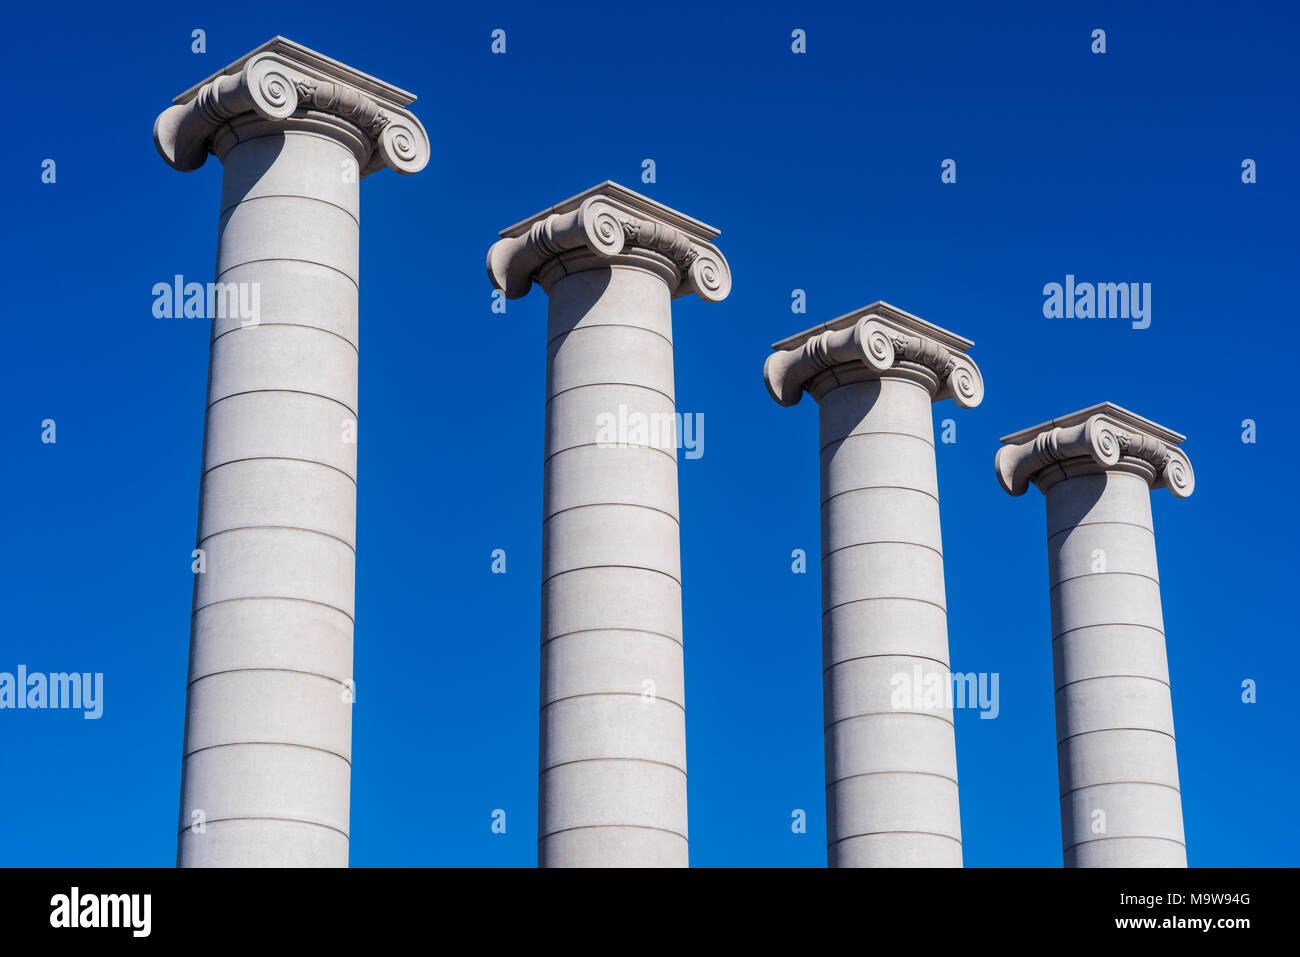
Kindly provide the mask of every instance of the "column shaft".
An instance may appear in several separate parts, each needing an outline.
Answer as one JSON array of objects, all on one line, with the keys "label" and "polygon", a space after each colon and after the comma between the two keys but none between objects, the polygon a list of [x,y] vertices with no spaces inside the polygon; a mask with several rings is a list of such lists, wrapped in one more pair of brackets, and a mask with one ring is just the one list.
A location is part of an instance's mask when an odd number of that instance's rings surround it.
[{"label": "column shaft", "polygon": [[343,172],[356,159],[346,146],[316,132],[289,131],[259,135],[232,146],[224,157],[217,281],[255,285],[261,310],[257,324],[243,325],[238,316],[213,322],[197,545],[205,553],[206,571],[195,578],[177,862],[183,866],[346,866],[348,859],[351,698],[343,682],[352,678],[356,492],[358,185]]},{"label": "column shaft", "polygon": [[[553,283],[549,301],[542,600],[539,863],[543,866],[685,866],[688,861],[684,690],[672,335],[669,287],[661,277],[641,268],[616,265],[578,271]],[[601,447],[600,427],[619,420],[630,424],[628,447]],[[637,444],[640,425],[650,425],[649,444]]]},{"label": "column shaft", "polygon": [[827,822],[829,866],[961,866],[962,860],[953,718],[947,702],[926,708],[924,700],[899,701],[894,694],[904,683],[910,700],[926,677],[950,687],[945,595],[930,390],[914,380],[886,377],[836,386],[820,397],[822,504],[823,631]]},{"label": "column shaft", "polygon": [[1120,470],[1078,475],[1058,482],[1046,490],[1056,712],[1064,863],[1071,867],[1187,866],[1170,692],[1148,477]]},{"label": "column shaft", "polygon": [[730,268],[712,241],[719,230],[608,180],[501,231],[485,260],[490,280],[510,300],[526,295],[535,282],[549,295],[543,542],[539,804],[539,863],[543,866],[688,866],[684,680],[671,299],[691,293],[710,303],[724,300],[731,287]]}]

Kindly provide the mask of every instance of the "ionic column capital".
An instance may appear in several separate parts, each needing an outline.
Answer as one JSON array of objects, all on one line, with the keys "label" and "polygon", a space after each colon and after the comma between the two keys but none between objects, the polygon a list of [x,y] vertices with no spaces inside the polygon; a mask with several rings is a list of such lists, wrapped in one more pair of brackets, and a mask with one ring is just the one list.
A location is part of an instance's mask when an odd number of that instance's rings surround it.
[{"label": "ionic column capital", "polygon": [[320,127],[321,122],[346,127],[363,176],[388,166],[405,175],[417,172],[425,166],[430,156],[429,137],[417,118],[405,109],[416,97],[284,38],[277,36],[176,98],[155,122],[154,139],[159,152],[172,167],[187,172],[201,167],[209,154],[229,147],[220,132],[243,120],[273,122],[287,129]]},{"label": "ionic column capital", "polygon": [[796,405],[805,390],[819,400],[831,387],[851,381],[889,377],[910,379],[928,388],[934,401],[951,397],[961,408],[973,408],[983,400],[984,388],[981,372],[966,352],[974,343],[886,303],[877,302],[774,344],[764,367],[764,377],[770,395],[782,406]]},{"label": "ionic column capital", "polygon": [[617,184],[607,181],[500,232],[501,239],[488,250],[487,269],[492,284],[512,299],[526,295],[535,281],[547,291],[556,279],[575,272],[617,264],[632,265],[652,271],[665,280],[674,298],[692,293],[709,302],[722,301],[731,289],[731,274],[724,255],[710,242],[720,231]]},{"label": "ionic column capital", "polygon": [[1112,470],[1129,472],[1145,478],[1152,489],[1166,487],[1178,498],[1188,497],[1194,489],[1194,474],[1188,457],[1178,447],[1186,437],[1108,402],[1100,404],[1005,437],[994,461],[999,484],[1011,495],[1023,495],[1031,482],[1045,492],[1055,483],[1071,476]]}]

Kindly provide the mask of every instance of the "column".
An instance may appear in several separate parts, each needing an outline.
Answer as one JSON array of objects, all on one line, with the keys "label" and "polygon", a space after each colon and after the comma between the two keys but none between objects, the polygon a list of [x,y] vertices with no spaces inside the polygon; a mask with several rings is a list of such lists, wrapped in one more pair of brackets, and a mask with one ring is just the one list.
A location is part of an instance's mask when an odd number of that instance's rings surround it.
[{"label": "column", "polygon": [[878,302],[775,344],[763,371],[769,392],[780,405],[795,405],[806,390],[820,405],[823,644],[828,864],[833,867],[962,866],[962,856],[940,520],[931,403],[950,397],[962,408],[976,407],[984,396],[981,373],[966,353],[974,343],[885,303]]},{"label": "column", "polygon": [[671,299],[691,292],[712,303],[724,299],[730,290],[730,269],[711,241],[719,231],[609,181],[503,231],[487,255],[492,284],[513,299],[525,295],[535,281],[549,296],[547,347],[541,619],[541,688],[539,790],[539,862],[541,866],[687,866],[688,858],[685,719]]},{"label": "column", "polygon": [[1191,494],[1195,482],[1190,462],[1178,447],[1185,437],[1108,402],[1002,438],[995,469],[1002,487],[1013,496],[1023,494],[1032,481],[1046,496],[1051,619],[1063,855],[1066,867],[1186,867],[1186,859],[1169,679],[1149,490],[1165,487],[1180,499]]},{"label": "column", "polygon": [[197,535],[204,568],[195,575],[178,839],[178,866],[347,866],[348,849],[355,556],[359,179],[385,167],[413,174],[427,162],[429,141],[418,120],[404,109],[415,97],[278,36],[177,98],[155,123],[155,142],[165,161],[182,172],[199,168],[211,152],[224,164],[215,283],[208,295],[212,331]]}]

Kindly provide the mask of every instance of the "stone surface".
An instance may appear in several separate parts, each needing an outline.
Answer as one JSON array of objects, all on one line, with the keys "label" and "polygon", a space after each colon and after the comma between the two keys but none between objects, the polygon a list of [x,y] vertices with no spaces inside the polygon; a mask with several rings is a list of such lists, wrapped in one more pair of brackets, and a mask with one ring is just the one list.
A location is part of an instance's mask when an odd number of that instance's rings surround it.
[{"label": "stone surface", "polygon": [[359,179],[386,166],[406,174],[420,170],[429,156],[427,134],[406,108],[415,97],[282,38],[275,38],[177,98],[155,123],[155,142],[163,158],[179,171],[197,169],[211,151],[223,164],[216,281],[257,284],[260,306],[256,324],[227,316],[213,321],[197,544],[205,552],[206,570],[195,578],[179,825],[179,866],[347,866],[348,848],[355,553]]},{"label": "stone surface", "polygon": [[966,353],[973,343],[885,303],[878,302],[775,344],[763,371],[769,392],[780,405],[794,405],[806,390],[819,402],[820,416],[824,690],[828,848],[830,867],[962,866],[962,854],[954,731],[951,707],[925,708],[922,701],[895,708],[893,676],[936,672],[946,678],[949,667],[943,561],[931,403],[951,396],[963,409],[978,405],[983,395],[982,375]]},{"label": "stone surface", "polygon": [[685,719],[676,445],[672,431],[618,447],[602,440],[601,416],[674,416],[671,298],[689,293],[718,302],[731,288],[728,264],[711,242],[718,231],[609,181],[501,232],[487,257],[489,278],[512,299],[525,295],[535,282],[549,294],[544,482],[539,811],[539,863],[543,866],[686,866],[688,862]]},{"label": "stone surface", "polygon": [[1186,860],[1170,690],[1149,489],[1165,487],[1180,498],[1191,494],[1195,483],[1190,463],[1179,447],[1185,437],[1112,404],[1104,403],[1003,438],[995,462],[998,479],[1008,493],[1019,496],[1033,483],[1046,495],[1051,618],[1064,864],[1069,867],[1185,867]]}]

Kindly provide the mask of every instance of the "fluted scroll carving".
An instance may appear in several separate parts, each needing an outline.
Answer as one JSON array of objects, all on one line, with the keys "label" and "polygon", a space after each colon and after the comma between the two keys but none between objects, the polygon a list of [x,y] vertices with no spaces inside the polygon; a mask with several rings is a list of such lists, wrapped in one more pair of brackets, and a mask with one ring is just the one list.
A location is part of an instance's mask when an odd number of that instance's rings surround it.
[{"label": "fluted scroll carving", "polygon": [[1151,488],[1167,487],[1177,497],[1188,497],[1194,489],[1194,476],[1190,461],[1182,451],[1153,436],[1127,427],[1100,413],[1077,425],[1044,430],[1025,443],[1003,446],[995,457],[995,468],[1000,484],[1011,495],[1020,495],[1048,469],[1072,459],[1088,460],[1104,469],[1116,467],[1126,458],[1143,463],[1152,474]]},{"label": "fluted scroll carving", "polygon": [[601,259],[610,259],[640,249],[659,254],[672,263],[681,279],[675,294],[694,293],[706,301],[717,302],[728,296],[731,286],[730,268],[719,250],[672,225],[642,217],[598,197],[590,197],[570,212],[556,213],[532,223],[527,233],[498,240],[488,251],[487,270],[493,285],[512,299],[525,296],[545,265],[563,254],[584,248]]},{"label": "fluted scroll carving", "polygon": [[371,144],[370,155],[360,174],[364,176],[386,166],[406,175],[420,171],[427,162],[430,154],[427,132],[412,114],[382,104],[347,84],[316,78],[298,70],[290,60],[272,52],[252,56],[238,73],[220,76],[205,84],[189,102],[168,108],[157,119],[154,130],[155,142],[162,157],[176,169],[189,172],[205,163],[214,135],[228,122],[249,113],[270,121],[285,121],[301,110],[328,114],[355,126]]},{"label": "fluted scroll carving", "polygon": [[906,331],[880,316],[868,313],[850,327],[827,331],[811,337],[795,348],[774,353],[765,361],[764,376],[769,393],[783,407],[796,404],[812,380],[823,371],[839,365],[859,363],[878,375],[909,363],[921,366],[933,373],[938,383],[934,396],[936,400],[951,397],[961,408],[973,408],[982,401],[984,390],[982,376],[976,364],[965,354],[951,350],[933,339]]}]

